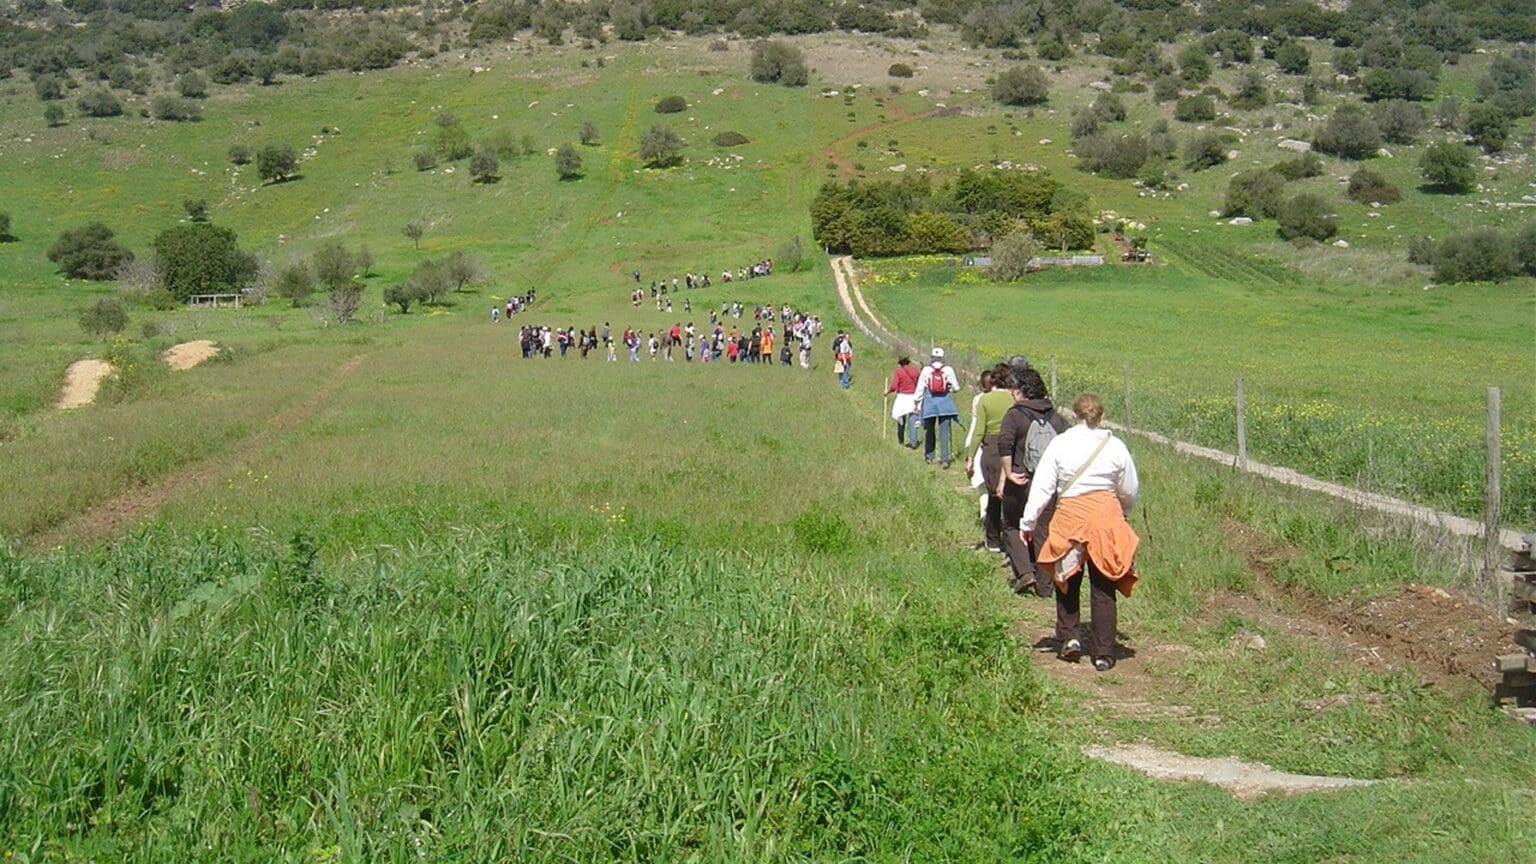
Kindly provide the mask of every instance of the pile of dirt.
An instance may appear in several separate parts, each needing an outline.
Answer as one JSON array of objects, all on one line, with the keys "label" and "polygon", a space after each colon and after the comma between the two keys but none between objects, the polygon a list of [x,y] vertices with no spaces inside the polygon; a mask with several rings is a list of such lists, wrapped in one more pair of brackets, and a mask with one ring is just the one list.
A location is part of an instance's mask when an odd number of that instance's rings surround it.
[{"label": "pile of dirt", "polygon": [[85,406],[94,402],[102,380],[112,372],[112,366],[105,361],[97,359],[84,359],[72,363],[67,369],[65,375],[65,383],[56,407],[60,409],[71,409]]},{"label": "pile of dirt", "polygon": [[217,355],[219,350],[216,344],[210,340],[196,340],[172,346],[163,353],[162,358],[171,369],[178,371],[190,369]]},{"label": "pile of dirt", "polygon": [[1452,686],[1469,678],[1491,689],[1499,677],[1493,666],[1493,657],[1509,651],[1514,627],[1489,609],[1440,588],[1412,584],[1394,596],[1367,601],[1350,608],[1324,607],[1344,632],[1359,640],[1380,646],[1383,651],[1406,658],[1436,686]]}]

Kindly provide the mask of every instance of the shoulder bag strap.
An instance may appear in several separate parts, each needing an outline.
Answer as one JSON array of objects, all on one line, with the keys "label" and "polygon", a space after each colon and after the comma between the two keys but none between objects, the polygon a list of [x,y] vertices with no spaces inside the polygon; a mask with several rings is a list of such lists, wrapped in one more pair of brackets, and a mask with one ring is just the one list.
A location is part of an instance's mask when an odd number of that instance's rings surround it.
[{"label": "shoulder bag strap", "polygon": [[1087,459],[1059,491],[1058,495],[1063,494],[1071,488],[1085,473],[1106,445],[1112,434],[1106,434]]}]

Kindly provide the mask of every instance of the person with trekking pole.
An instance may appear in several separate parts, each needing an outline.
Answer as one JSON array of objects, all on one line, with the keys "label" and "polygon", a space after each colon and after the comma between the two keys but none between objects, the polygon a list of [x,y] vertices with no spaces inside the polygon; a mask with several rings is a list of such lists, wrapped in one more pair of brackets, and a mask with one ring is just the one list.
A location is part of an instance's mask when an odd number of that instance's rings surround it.
[{"label": "person with trekking pole", "polygon": [[1074,663],[1081,654],[1080,625],[1080,596],[1083,581],[1089,582],[1091,610],[1090,645],[1094,668],[1103,673],[1116,663],[1117,591],[1129,597],[1137,581],[1134,559],[1140,541],[1126,518],[1140,491],[1136,469],[1127,447],[1108,430],[1099,428],[1105,411],[1100,396],[1084,392],[1071,405],[1080,422],[1054,438],[1042,454],[1019,525],[1020,539],[1029,544],[1040,515],[1051,498],[1057,499],[1047,536],[1039,551],[1036,562],[1051,569],[1056,589],[1056,636],[1059,658]]}]

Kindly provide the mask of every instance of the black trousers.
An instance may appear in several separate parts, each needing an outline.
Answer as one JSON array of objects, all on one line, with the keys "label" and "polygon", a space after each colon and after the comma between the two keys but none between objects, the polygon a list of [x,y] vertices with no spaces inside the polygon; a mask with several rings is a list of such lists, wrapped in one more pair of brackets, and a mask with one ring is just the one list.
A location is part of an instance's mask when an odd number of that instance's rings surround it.
[{"label": "black trousers", "polygon": [[[1092,564],[1090,560],[1085,560],[1084,565],[1090,590],[1090,654],[1095,657],[1114,657],[1117,626],[1116,588],[1114,582],[1103,576]],[[1064,643],[1068,639],[1078,638],[1081,627],[1080,608],[1081,587],[1086,578],[1081,572],[1071,579],[1064,591],[1058,591],[1056,595],[1057,622],[1056,627],[1056,638]]]},{"label": "black trousers", "polygon": [[1022,592],[1032,585],[1035,593],[1041,597],[1049,597],[1053,590],[1053,582],[1049,573],[1036,565],[1036,554],[1044,539],[1054,507],[1048,505],[1036,521],[1036,528],[1033,544],[1025,544],[1019,534],[1019,523],[1025,508],[1030,488],[1029,484],[1021,485],[1005,483],[1004,494],[1001,499],[1001,509],[1003,545],[1013,572],[1013,580],[1016,590]]}]

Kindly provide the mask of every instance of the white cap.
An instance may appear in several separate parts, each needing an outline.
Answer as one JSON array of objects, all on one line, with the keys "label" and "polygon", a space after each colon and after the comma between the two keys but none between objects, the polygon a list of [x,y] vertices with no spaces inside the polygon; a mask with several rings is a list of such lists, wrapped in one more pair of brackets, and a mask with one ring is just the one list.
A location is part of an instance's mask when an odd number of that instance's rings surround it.
[{"label": "white cap", "polygon": [[939,347],[932,348],[931,357],[935,359],[942,359],[944,356],[944,350]]}]

